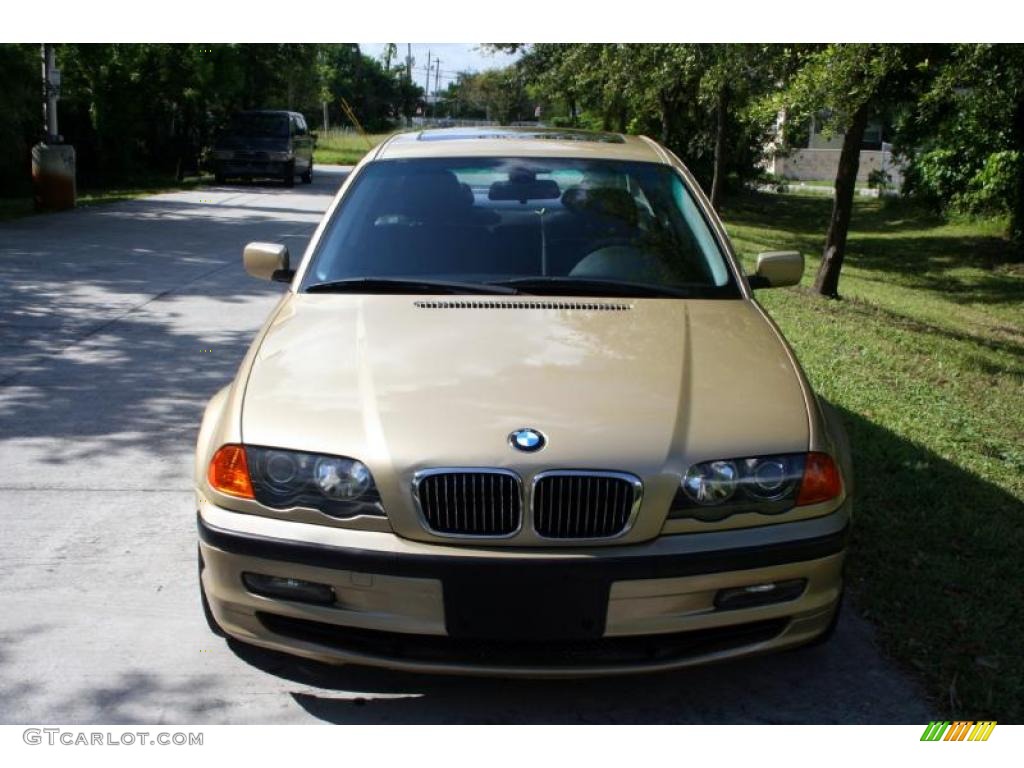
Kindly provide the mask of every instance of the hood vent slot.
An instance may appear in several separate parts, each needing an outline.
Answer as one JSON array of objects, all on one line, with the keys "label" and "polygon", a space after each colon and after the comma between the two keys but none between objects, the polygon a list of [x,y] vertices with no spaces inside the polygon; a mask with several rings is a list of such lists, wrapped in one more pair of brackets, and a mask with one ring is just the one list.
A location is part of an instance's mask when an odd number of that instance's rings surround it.
[{"label": "hood vent slot", "polygon": [[557,300],[467,300],[460,299],[456,300],[424,300],[414,302],[415,307],[423,309],[474,309],[497,310],[562,310],[622,312],[631,310],[634,305],[626,303]]}]

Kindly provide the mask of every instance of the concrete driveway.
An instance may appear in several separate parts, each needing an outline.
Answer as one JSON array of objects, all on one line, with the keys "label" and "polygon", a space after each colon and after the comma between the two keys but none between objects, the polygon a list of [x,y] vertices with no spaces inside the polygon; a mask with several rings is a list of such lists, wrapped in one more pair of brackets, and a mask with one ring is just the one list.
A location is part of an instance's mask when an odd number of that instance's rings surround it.
[{"label": "concrete driveway", "polygon": [[284,242],[299,255],[344,175],[340,169],[320,169],[313,187],[217,187],[0,223],[0,689],[0,722],[218,723],[227,722],[465,723],[928,722],[930,712],[916,688],[875,650],[870,628],[847,609],[835,640],[825,647],[692,671],[629,679],[553,682],[437,678],[350,667],[331,668],[225,643],[208,633],[199,608],[195,561],[195,514],[190,487],[193,443],[204,401],[232,377],[245,349],[282,288],[247,278],[239,262],[243,244],[254,239]]}]

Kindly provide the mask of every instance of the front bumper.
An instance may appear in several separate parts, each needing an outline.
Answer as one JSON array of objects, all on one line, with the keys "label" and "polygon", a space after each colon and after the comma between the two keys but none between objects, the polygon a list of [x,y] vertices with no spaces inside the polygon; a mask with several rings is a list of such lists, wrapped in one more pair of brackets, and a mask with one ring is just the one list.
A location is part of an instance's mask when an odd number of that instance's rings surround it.
[{"label": "front bumper", "polygon": [[281,161],[265,159],[232,159],[215,161],[215,169],[218,174],[227,177],[278,177],[284,174],[293,161]]},{"label": "front bumper", "polygon": [[[253,644],[324,661],[383,666],[411,671],[498,675],[575,676],[653,671],[687,666],[800,645],[823,633],[834,615],[840,595],[848,510],[805,521],[714,533],[666,536],[644,544],[560,551],[492,549],[422,544],[387,533],[330,528],[233,512],[203,502],[198,517],[203,587],[216,620],[228,634]],[[326,606],[265,597],[248,592],[241,579],[245,572],[310,581],[332,587],[337,602]],[[722,589],[805,578],[807,587],[797,598],[731,611],[715,608],[715,597]]]}]

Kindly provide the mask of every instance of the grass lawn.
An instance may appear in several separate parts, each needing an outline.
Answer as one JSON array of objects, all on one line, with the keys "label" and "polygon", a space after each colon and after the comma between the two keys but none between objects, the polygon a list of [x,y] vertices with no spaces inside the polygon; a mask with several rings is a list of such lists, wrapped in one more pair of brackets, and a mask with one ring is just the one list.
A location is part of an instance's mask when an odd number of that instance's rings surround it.
[{"label": "grass lawn", "polygon": [[798,248],[809,260],[802,288],[760,291],[758,296],[792,343],[816,390],[843,410],[850,432],[856,464],[855,523],[848,568],[854,607],[875,623],[885,650],[922,679],[938,711],[949,718],[1024,721],[1024,363],[1024,264],[1013,264],[1001,221],[945,222],[902,202],[857,199],[838,302],[822,300],[806,290],[817,267],[832,200],[764,193],[727,201],[724,216],[735,246],[750,269],[757,251]]},{"label": "grass lawn", "polygon": [[365,136],[356,133],[337,131],[328,131],[319,134],[314,155],[314,163],[345,165],[353,165],[359,162],[367,151],[377,145],[390,134],[373,134]]},{"label": "grass lawn", "polygon": [[[178,180],[172,176],[146,176],[114,184],[108,188],[79,188],[77,196],[77,208],[136,198],[147,195],[193,188],[213,181],[212,175],[187,176],[182,180]],[[35,213],[32,197],[18,198],[0,198],[0,221],[30,215]]]}]

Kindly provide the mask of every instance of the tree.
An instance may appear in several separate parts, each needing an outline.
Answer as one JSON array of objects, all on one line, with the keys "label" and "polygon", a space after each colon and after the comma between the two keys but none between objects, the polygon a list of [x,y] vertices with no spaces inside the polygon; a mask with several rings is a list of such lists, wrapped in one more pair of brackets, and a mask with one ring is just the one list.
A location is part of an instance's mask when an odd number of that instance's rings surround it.
[{"label": "tree", "polygon": [[553,124],[651,134],[682,157],[718,204],[729,176],[748,178],[754,175],[770,118],[750,107],[779,80],[778,65],[782,46],[769,45],[638,44],[490,44],[498,49],[523,51],[519,65],[539,101],[554,106]]},{"label": "tree", "polygon": [[697,46],[697,65],[701,72],[699,84],[699,99],[714,113],[714,148],[713,175],[709,197],[714,208],[719,209],[727,171],[727,154],[732,143],[731,133],[742,125],[756,118],[757,112],[751,112],[752,102],[759,96],[770,92],[784,75],[785,51],[782,46],[757,44],[709,44]]},{"label": "tree", "polygon": [[0,194],[24,194],[28,191],[30,147],[42,132],[40,53],[40,45],[2,44],[0,48]]},{"label": "tree", "polygon": [[522,119],[528,115],[532,118],[532,111],[527,101],[523,78],[520,70],[514,66],[501,69],[493,69],[478,73],[459,73],[453,94],[465,107],[501,124],[508,124]]},{"label": "tree", "polygon": [[910,93],[911,80],[929,69],[926,46],[874,44],[832,44],[806,52],[801,65],[780,98],[791,116],[808,120],[815,115],[821,118],[826,131],[844,134],[835,183],[833,204],[820,266],[812,288],[824,297],[837,298],[840,275],[845,256],[862,143],[869,118],[893,100]]},{"label": "tree", "polygon": [[[368,130],[390,128],[391,120],[412,104],[419,92],[395,70],[388,71],[378,61],[362,54],[357,44],[146,44],[61,44],[55,50],[63,76],[60,112],[60,131],[77,150],[77,177],[82,186],[101,186],[152,173],[181,175],[198,169],[203,149],[211,144],[218,127],[236,110],[250,108],[292,109],[311,115],[318,114],[326,100],[337,123],[342,121],[340,98],[345,97]],[[6,193],[27,191],[29,180],[29,147],[38,138],[41,124],[39,46],[4,45],[0,47],[0,185]]]},{"label": "tree", "polygon": [[934,202],[938,207],[984,214],[1009,214],[1008,234],[1018,247],[1018,257],[1024,255],[1024,44],[958,44],[941,59],[941,68],[912,116],[901,128],[899,137],[902,151],[910,158],[909,191]]}]

